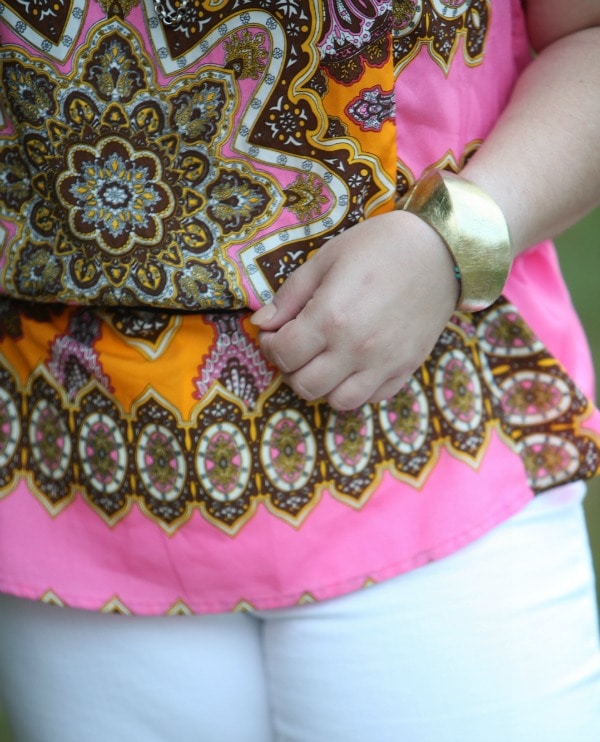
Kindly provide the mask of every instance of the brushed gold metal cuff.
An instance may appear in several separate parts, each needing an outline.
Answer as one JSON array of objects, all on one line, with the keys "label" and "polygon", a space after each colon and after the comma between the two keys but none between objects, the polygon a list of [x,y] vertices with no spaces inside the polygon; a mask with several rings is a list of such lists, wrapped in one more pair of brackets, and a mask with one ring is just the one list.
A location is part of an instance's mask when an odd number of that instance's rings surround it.
[{"label": "brushed gold metal cuff", "polygon": [[504,215],[496,203],[481,189],[461,176],[442,170],[429,171],[416,183],[405,202],[403,209],[418,216],[428,223],[439,235],[447,246],[460,275],[460,293],[456,309],[472,312],[483,310],[495,302],[502,292],[511,267],[513,254],[509,231]]}]

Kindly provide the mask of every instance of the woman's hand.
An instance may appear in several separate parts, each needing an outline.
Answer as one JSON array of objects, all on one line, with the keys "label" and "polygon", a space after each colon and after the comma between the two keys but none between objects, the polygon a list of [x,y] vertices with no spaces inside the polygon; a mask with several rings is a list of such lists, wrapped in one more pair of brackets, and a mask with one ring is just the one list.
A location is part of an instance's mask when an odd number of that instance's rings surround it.
[{"label": "woman's hand", "polygon": [[266,357],[280,369],[286,381],[300,397],[309,400],[324,398],[337,410],[353,409],[368,401],[376,402],[394,395],[428,356],[455,308],[459,288],[450,254],[436,232],[419,218],[406,212],[396,211],[366,220],[323,245],[311,259],[292,274],[277,293],[272,303],[258,310],[252,321],[261,328],[260,345]]}]

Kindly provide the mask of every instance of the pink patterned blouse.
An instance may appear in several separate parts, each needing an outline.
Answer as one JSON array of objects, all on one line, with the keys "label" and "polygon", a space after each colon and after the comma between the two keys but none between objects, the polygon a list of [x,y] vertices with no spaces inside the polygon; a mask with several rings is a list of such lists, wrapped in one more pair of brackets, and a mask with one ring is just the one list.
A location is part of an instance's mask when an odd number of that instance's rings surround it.
[{"label": "pink patterned blouse", "polygon": [[482,314],[455,313],[427,362],[394,399],[345,413],[297,399],[259,352],[248,314],[270,298],[287,276],[329,237],[390,208],[430,166],[459,171],[493,126],[530,56],[519,0],[348,0],[225,0],[193,5],[176,26],[165,25],[151,0],[5,0],[0,9],[0,590],[29,598],[97,610],[150,614],[265,609],[344,594],[443,557],[485,533],[541,492],[561,483],[594,475],[599,466],[600,416],[589,400],[594,382],[587,347],[549,242],[533,247],[516,261],[503,298]]}]

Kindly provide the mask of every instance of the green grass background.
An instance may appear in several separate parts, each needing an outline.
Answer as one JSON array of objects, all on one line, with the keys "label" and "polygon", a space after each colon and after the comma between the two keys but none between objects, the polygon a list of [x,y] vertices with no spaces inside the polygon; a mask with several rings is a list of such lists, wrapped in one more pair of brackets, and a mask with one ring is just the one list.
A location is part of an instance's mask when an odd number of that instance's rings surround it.
[{"label": "green grass background", "polygon": [[[563,271],[590,342],[597,374],[596,383],[596,396],[600,400],[600,208],[593,212],[562,236],[557,242]],[[590,482],[588,495],[586,499],[586,512],[596,570],[598,591],[600,600],[600,476]]]},{"label": "green grass background", "polygon": [[[591,345],[596,368],[600,375],[600,210],[599,208],[566,233],[557,241],[564,274],[572,292],[574,302],[580,314]],[[597,575],[600,583],[600,477],[591,482],[586,500],[586,511]],[[11,742],[3,715],[0,708],[0,742]],[[600,398],[600,379],[597,379],[598,398]],[[54,740],[40,740],[40,742],[59,742]]]}]

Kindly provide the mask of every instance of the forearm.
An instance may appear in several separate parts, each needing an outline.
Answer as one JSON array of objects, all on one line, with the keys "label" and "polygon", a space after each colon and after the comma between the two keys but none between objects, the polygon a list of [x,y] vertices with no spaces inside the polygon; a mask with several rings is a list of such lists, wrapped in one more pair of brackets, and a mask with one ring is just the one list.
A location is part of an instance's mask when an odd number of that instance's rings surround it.
[{"label": "forearm", "polygon": [[572,33],[548,45],[522,75],[515,89],[509,105],[486,141],[465,168],[463,174],[492,196],[504,212],[510,229],[516,254],[545,238],[555,236],[600,202],[600,28],[596,27]]}]

